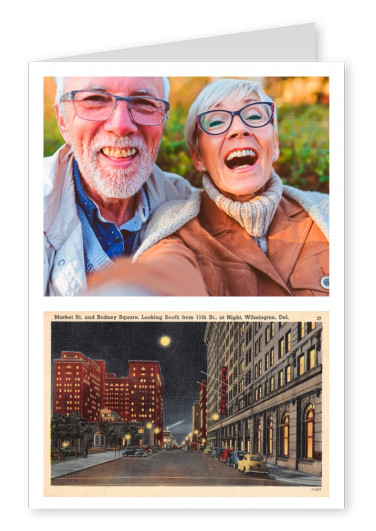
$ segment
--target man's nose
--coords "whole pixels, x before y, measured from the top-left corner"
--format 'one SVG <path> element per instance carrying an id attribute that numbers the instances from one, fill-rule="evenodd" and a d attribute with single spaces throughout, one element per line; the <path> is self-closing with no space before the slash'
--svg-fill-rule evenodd
<path id="1" fill-rule="evenodd" d="M 123 100 L 118 100 L 116 104 L 112 114 L 108 120 L 104 123 L 104 127 L 106 131 L 112 132 L 118 136 L 125 136 L 137 132 L 137 124 L 133 120 L 131 115 L 129 111 L 128 102 Z"/>
<path id="2" fill-rule="evenodd" d="M 246 136 L 244 137 L 252 136 L 253 133 L 251 128 L 246 125 L 242 120 L 239 115 L 234 115 L 232 123 L 227 133 L 228 138 L 234 138 L 241 137 Z"/>

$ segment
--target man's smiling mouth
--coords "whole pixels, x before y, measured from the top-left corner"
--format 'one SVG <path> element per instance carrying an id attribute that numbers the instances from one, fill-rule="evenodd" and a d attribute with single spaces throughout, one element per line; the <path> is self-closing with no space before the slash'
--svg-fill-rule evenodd
<path id="1" fill-rule="evenodd" d="M 225 163 L 228 168 L 233 169 L 237 169 L 249 166 L 253 166 L 257 161 L 259 157 L 257 152 L 252 149 L 243 149 L 239 150 L 235 150 L 230 152 L 225 159 Z"/>
<path id="2" fill-rule="evenodd" d="M 101 150 L 103 154 L 107 156 L 107 157 L 116 158 L 127 158 L 135 156 L 138 152 L 137 148 L 122 149 L 106 147 Z"/>

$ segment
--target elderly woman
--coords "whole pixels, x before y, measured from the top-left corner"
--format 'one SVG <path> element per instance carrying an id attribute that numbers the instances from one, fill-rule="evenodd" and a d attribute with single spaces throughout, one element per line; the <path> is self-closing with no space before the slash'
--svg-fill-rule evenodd
<path id="1" fill-rule="evenodd" d="M 120 280 L 138 286 L 147 292 L 163 295 L 266 296 L 326 296 L 329 289 L 328 196 L 317 192 L 304 192 L 284 185 L 273 169 L 273 163 L 278 159 L 279 149 L 276 108 L 271 98 L 267 96 L 258 82 L 244 80 L 222 79 L 210 84 L 201 92 L 191 107 L 186 124 L 186 138 L 195 168 L 203 174 L 203 192 L 191 201 L 169 203 L 161 206 L 155 213 L 143 237 L 143 242 L 133 260 L 134 264 L 119 264 L 113 270 L 113 282 Z"/>

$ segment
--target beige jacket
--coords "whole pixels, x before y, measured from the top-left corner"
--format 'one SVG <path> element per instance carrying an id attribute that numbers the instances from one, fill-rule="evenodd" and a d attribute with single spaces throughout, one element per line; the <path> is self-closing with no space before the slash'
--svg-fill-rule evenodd
<path id="1" fill-rule="evenodd" d="M 73 153 L 68 145 L 63 145 L 53 156 L 45 158 L 44 165 L 44 295 L 50 295 L 71 296 L 76 295 L 87 286 L 84 258 L 83 241 L 81 224 L 77 214 L 73 176 Z M 154 165 L 150 176 L 146 184 L 152 212 L 163 203 L 176 200 L 187 200 L 191 197 L 197 197 L 198 191 L 192 188 L 188 181 L 176 175 L 164 172 Z"/>

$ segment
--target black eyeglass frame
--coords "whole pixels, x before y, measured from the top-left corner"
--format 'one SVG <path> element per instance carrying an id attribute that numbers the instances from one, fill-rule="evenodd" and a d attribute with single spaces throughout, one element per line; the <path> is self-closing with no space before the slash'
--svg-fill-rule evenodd
<path id="1" fill-rule="evenodd" d="M 226 133 L 230 128 L 233 122 L 234 116 L 239 116 L 243 123 L 247 126 L 251 128 L 260 128 L 264 127 L 270 123 L 274 119 L 275 104 L 271 102 L 255 102 L 245 106 L 237 111 L 229 111 L 222 109 L 212 110 L 201 113 L 196 116 L 195 120 L 199 128 L 205 133 L 211 135 L 220 135 Z M 265 104 L 269 106 L 271 110 L 271 115 L 269 119 L 265 124 L 261 125 L 252 125 L 248 123 L 242 118 L 241 113 L 245 108 L 261 104 Z M 205 129 L 204 128 L 201 121 L 203 116 L 213 113 L 217 113 L 222 112 L 231 115 L 231 119 L 229 124 L 227 128 L 219 133 L 210 132 Z"/>
<path id="2" fill-rule="evenodd" d="M 167 113 L 170 109 L 170 103 L 162 99 L 142 95 L 125 97 L 116 95 L 106 92 L 92 89 L 84 90 L 81 89 L 68 92 L 62 95 L 59 102 L 63 102 L 71 100 L 73 103 L 76 114 L 82 119 L 87 121 L 100 122 L 104 122 L 110 119 L 117 105 L 118 101 L 126 101 L 128 105 L 128 111 L 132 119 L 136 124 L 146 126 L 157 126 L 161 125 L 166 118 Z M 108 118 L 99 120 L 84 118 L 80 116 L 77 112 L 75 105 L 75 94 L 83 92 L 87 92 L 97 94 L 110 96 L 115 99 L 114 105 L 112 110 Z M 165 112 L 163 117 L 161 121 L 157 124 L 141 124 L 134 119 L 130 105 L 131 101 L 135 100 L 138 99 L 142 99 L 162 102 L 165 107 Z"/>

